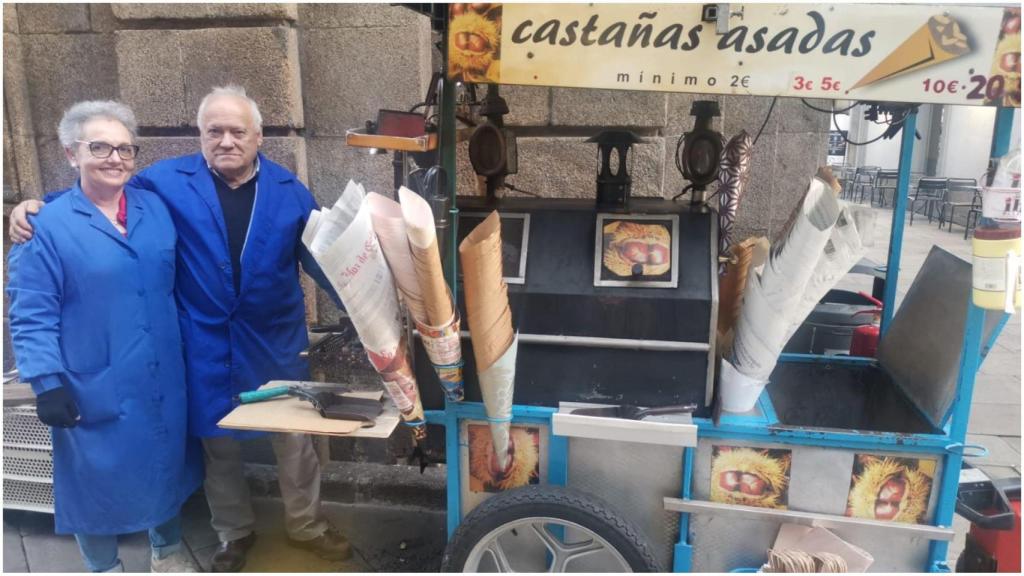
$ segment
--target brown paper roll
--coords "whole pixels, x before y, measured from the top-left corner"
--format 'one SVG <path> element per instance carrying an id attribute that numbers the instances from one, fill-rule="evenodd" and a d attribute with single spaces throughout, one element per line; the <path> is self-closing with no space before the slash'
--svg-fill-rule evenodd
<path id="1" fill-rule="evenodd" d="M 459 246 L 460 259 L 463 269 L 463 279 L 466 298 L 467 317 L 478 371 L 486 371 L 507 350 L 514 337 L 507 293 L 507 286 L 502 277 L 500 219 L 497 212 L 493 212 L 468 235 Z"/>
<path id="2" fill-rule="evenodd" d="M 727 264 L 725 275 L 720 278 L 719 295 L 719 310 L 717 328 L 719 340 L 718 344 L 722 353 L 726 354 L 731 346 L 731 338 L 732 332 L 739 317 L 742 306 L 742 298 L 757 239 L 749 238 L 731 247 L 729 252 L 734 261 Z"/>
<path id="3" fill-rule="evenodd" d="M 445 281 L 437 243 L 436 240 L 426 248 L 419 248 L 414 244 L 410 244 L 413 262 L 423 298 L 423 302 L 429 324 L 434 326 L 441 325 L 452 318 L 453 312 L 447 286 Z"/>

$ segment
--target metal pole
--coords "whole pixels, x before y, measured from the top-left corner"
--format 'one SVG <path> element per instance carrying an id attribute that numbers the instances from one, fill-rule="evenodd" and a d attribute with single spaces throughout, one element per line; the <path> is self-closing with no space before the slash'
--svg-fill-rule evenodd
<path id="1" fill-rule="evenodd" d="M 999 107 L 997 110 L 994 126 L 990 157 L 994 159 L 1003 157 L 1010 149 L 1015 109 Z M 989 180 L 989 184 L 994 174 L 994 170 L 990 175 Z"/>
<path id="2" fill-rule="evenodd" d="M 447 243 L 447 255 L 442 255 L 446 270 L 446 278 L 453 296 L 457 303 L 457 269 L 458 263 L 457 252 L 458 210 L 456 206 L 456 120 L 455 91 L 456 83 L 447 76 L 448 62 L 448 28 L 446 23 L 441 40 L 443 66 L 442 75 L 440 132 L 439 136 L 440 158 L 441 164 L 447 176 L 446 182 L 450 211 L 448 222 L 449 237 Z"/>
<path id="3" fill-rule="evenodd" d="M 911 168 L 916 130 L 917 111 L 914 110 L 907 115 L 903 125 L 898 177 L 893 206 L 893 219 L 890 239 L 883 307 L 880 329 L 882 336 L 886 332 L 894 313 L 902 246 Z"/>

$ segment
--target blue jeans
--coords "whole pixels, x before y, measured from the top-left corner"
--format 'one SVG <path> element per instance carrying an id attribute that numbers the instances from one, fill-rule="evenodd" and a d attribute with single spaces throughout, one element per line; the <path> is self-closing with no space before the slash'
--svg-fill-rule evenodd
<path id="1" fill-rule="evenodd" d="M 116 568 L 121 564 L 118 556 L 118 535 L 97 535 L 75 534 L 87 568 L 93 572 L 106 572 Z M 163 558 L 180 550 L 182 535 L 180 515 L 176 515 L 162 524 L 148 530 L 153 556 L 157 558 Z"/>

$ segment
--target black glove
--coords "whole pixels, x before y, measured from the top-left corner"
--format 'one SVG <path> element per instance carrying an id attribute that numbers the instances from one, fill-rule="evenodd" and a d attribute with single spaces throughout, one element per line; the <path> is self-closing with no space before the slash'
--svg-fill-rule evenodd
<path id="1" fill-rule="evenodd" d="M 72 395 L 65 387 L 61 386 L 43 393 L 37 396 L 36 404 L 37 414 L 40 421 L 50 426 L 60 428 L 68 428 L 75 427 L 80 419 L 80 414 L 76 403 Z"/>

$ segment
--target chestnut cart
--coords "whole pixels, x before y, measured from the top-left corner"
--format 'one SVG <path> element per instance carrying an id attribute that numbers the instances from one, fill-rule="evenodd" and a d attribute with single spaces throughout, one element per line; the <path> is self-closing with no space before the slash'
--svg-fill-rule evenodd
<path id="1" fill-rule="evenodd" d="M 445 437 L 449 544 L 444 569 L 459 571 L 632 571 L 721 572 L 759 567 L 784 524 L 821 527 L 872 555 L 871 572 L 948 572 L 946 561 L 962 459 L 985 449 L 965 444 L 975 374 L 1009 316 L 971 304 L 971 265 L 935 247 L 897 311 L 895 305 L 917 115 L 913 104 L 904 110 L 878 358 L 784 354 L 753 411 L 716 417 L 719 218 L 697 186 L 679 201 L 630 198 L 629 133 L 594 131 L 596 201 L 494 197 L 505 176 L 516 171 L 514 136 L 502 125 L 498 83 L 793 97 L 852 100 L 999 106 L 990 156 L 997 159 L 1008 150 L 1020 76 L 988 74 L 1014 30 L 1005 23 L 1016 14 L 1019 55 L 1019 8 L 939 6 L 739 5 L 416 5 L 410 6 L 430 16 L 446 47 L 439 133 L 440 164 L 448 175 L 455 175 L 456 94 L 477 83 L 489 115 L 469 143 L 475 171 L 487 178 L 488 197 L 456 198 L 454 176 L 445 181 L 450 218 L 444 258 L 448 282 L 466 318 L 458 267 L 458 242 L 489 212 L 497 209 L 502 219 L 505 278 L 519 344 L 512 421 L 516 443 L 535 442 L 538 458 L 528 486 L 499 490 L 471 475 L 472 437 L 489 424 L 481 399 L 469 336 L 463 333 L 466 399 L 447 402 L 421 345 L 416 344 L 416 370 L 432 434 Z M 670 273 L 614 279 L 602 271 L 602 231 L 613 221 L 660 224 L 671 233 L 669 253 L 652 256 L 671 263 Z M 692 404 L 692 413 L 654 415 L 643 419 L 573 413 L 577 408 L 624 405 L 650 407 Z M 963 72 L 957 61 L 980 57 L 981 93 L 936 92 L 936 79 Z M 589 27 L 592 42 L 620 72 L 602 76 L 576 51 Z M 698 102 L 695 141 L 715 106 Z M 935 62 L 899 63 L 923 45 Z M 688 181 L 700 183 L 700 161 L 690 164 Z M 674 73 L 656 68 L 660 59 L 680 63 Z M 634 43 L 647 47 L 650 60 L 637 61 Z M 838 71 L 823 83 L 822 66 Z M 683 30 L 671 45 L 674 24 Z M 615 41 L 618 21 L 626 32 Z M 693 61 L 706 53 L 707 67 Z"/>

